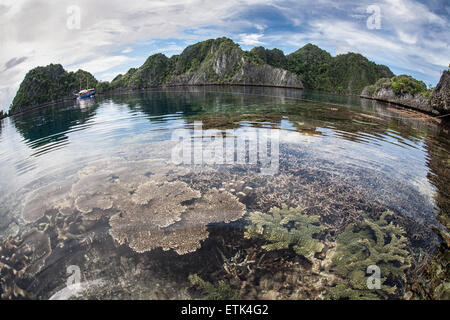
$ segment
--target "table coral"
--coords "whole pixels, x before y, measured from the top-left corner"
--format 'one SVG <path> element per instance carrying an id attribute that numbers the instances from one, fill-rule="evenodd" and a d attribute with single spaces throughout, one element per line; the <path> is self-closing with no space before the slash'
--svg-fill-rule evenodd
<path id="1" fill-rule="evenodd" d="M 164 250 L 172 249 L 180 255 L 195 251 L 200 248 L 200 242 L 206 239 L 209 235 L 206 226 L 211 223 L 224 222 L 226 223 L 240 219 L 245 214 L 245 206 L 239 202 L 237 198 L 229 193 L 213 189 L 201 195 L 199 191 L 191 189 L 186 183 L 180 181 L 170 182 L 159 182 L 151 181 L 140 186 L 132 196 L 123 196 L 117 205 L 119 212 L 110 218 L 110 234 L 120 244 L 126 244 L 137 252 L 145 252 L 160 247 Z"/>

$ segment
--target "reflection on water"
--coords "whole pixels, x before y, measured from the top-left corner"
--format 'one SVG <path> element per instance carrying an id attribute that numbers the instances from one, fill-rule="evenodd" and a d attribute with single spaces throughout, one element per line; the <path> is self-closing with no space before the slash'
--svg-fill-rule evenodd
<path id="1" fill-rule="evenodd" d="M 3 120 L 0 129 L 0 234 L 14 237 L 1 243 L 15 259 L 1 256 L 16 272 L 6 277 L 1 290 L 4 297 L 63 298 L 94 298 L 191 299 L 201 297 L 287 299 L 352 298 L 399 298 L 418 293 L 417 284 L 411 287 L 411 279 L 417 279 L 442 239 L 431 229 L 444 234 L 448 230 L 450 162 L 448 133 L 433 122 L 408 116 L 378 102 L 290 89 L 243 87 L 203 87 L 159 90 L 101 97 L 44 108 Z M 205 152 L 203 144 L 198 150 L 196 140 L 211 137 L 247 137 L 250 141 L 233 144 L 234 161 L 221 163 L 206 162 L 173 164 L 173 151 L 179 141 L 172 141 L 173 131 L 181 129 L 192 138 L 193 154 Z M 251 162 L 252 136 L 247 134 L 251 128 L 257 137 L 276 131 L 279 149 L 276 174 L 264 175 L 260 162 Z M 369 263 L 379 266 L 383 275 L 381 290 L 374 292 L 365 287 L 365 269 Z M 82 283 L 77 287 L 66 287 L 67 267 L 80 273 Z M 200 123 L 203 131 L 195 136 L 195 126 Z M 243 151 L 245 161 L 235 161 Z"/>

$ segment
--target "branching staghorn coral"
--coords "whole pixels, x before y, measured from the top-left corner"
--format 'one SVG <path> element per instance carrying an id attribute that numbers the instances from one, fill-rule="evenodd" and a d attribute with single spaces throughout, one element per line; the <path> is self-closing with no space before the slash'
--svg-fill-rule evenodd
<path id="1" fill-rule="evenodd" d="M 348 286 L 346 287 L 342 284 L 330 289 L 330 296 L 334 298 L 350 298 L 361 297 L 372 298 L 377 297 L 381 298 L 396 294 L 406 282 L 406 277 L 405 272 L 410 266 L 410 254 L 407 248 L 407 240 L 404 230 L 400 227 L 395 225 L 386 219 L 393 213 L 386 210 L 376 222 L 364 214 L 362 221 L 357 224 L 351 224 L 346 228 L 344 232 L 337 236 L 337 248 L 336 253 L 333 259 L 334 269 L 336 273 L 348 281 Z M 366 273 L 367 267 L 372 265 L 379 267 L 381 272 L 381 289 L 377 290 L 370 290 L 367 286 L 367 278 Z"/>
<path id="2" fill-rule="evenodd" d="M 287 249 L 291 246 L 296 253 L 310 259 L 315 253 L 320 252 L 323 248 L 323 244 L 318 240 L 313 238 L 313 235 L 317 234 L 324 229 L 319 225 L 320 221 L 318 216 L 308 216 L 302 213 L 301 207 L 293 208 L 288 208 L 285 206 L 281 208 L 272 208 L 269 214 L 258 212 L 251 213 L 248 219 L 250 223 L 245 233 L 245 238 L 263 238 L 269 242 L 262 247 L 267 251 L 283 249 Z"/>

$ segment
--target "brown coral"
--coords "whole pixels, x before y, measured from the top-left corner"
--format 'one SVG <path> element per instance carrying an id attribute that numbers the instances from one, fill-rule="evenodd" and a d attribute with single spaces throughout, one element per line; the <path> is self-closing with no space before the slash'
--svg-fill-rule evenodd
<path id="1" fill-rule="evenodd" d="M 111 227 L 110 234 L 121 244 L 126 243 L 138 253 L 154 249 L 152 236 L 159 233 L 161 228 L 168 227 L 181 219 L 181 214 L 187 209 L 182 203 L 200 196 L 199 192 L 191 189 L 186 183 L 180 182 L 171 182 L 157 183 L 152 181 L 141 186 L 133 196 L 127 198 L 123 196 L 117 207 L 121 212 L 111 217 L 110 222 Z"/>
<path id="2" fill-rule="evenodd" d="M 45 264 L 45 260 L 51 253 L 50 239 L 46 234 L 36 229 L 32 229 L 24 234 L 20 237 L 4 239 L 0 239 L 0 286 L 2 299 L 12 299 L 31 298 L 31 294 L 27 292 L 21 287 L 21 283 L 26 280 L 31 276 L 39 272 Z"/>
<path id="3" fill-rule="evenodd" d="M 120 212 L 110 218 L 110 234 L 121 244 L 127 244 L 134 250 L 138 252 L 145 252 L 160 247 L 164 250 L 174 249 L 178 254 L 184 254 L 195 251 L 200 248 L 200 243 L 209 236 L 206 225 L 212 223 L 222 222 L 226 223 L 240 219 L 245 214 L 245 206 L 234 196 L 227 192 L 214 189 L 207 192 L 200 198 L 200 192 L 191 189 L 186 183 L 180 181 L 159 183 L 152 181 L 140 186 L 134 194 L 127 199 L 122 199 L 118 205 Z"/>
<path id="4" fill-rule="evenodd" d="M 216 189 L 212 189 L 204 194 L 199 200 L 194 202 L 190 207 L 185 217 L 184 216 L 185 225 L 206 225 L 212 223 L 224 222 L 227 223 L 241 219 L 245 211 L 245 206 L 237 200 L 239 199 L 226 191 L 220 191 Z"/>
<path id="5" fill-rule="evenodd" d="M 143 252 L 152 250 L 160 247 L 165 251 L 172 249 L 179 254 L 182 255 L 198 250 L 201 246 L 201 241 L 207 239 L 209 235 L 206 226 L 198 226 L 196 227 L 190 227 L 186 228 L 182 227 L 171 227 L 163 229 L 155 229 L 146 231 L 138 230 L 129 241 L 129 246 L 137 252 Z"/>
<path id="6" fill-rule="evenodd" d="M 75 205 L 78 210 L 83 213 L 89 213 L 95 209 L 106 210 L 111 208 L 113 204 L 112 200 L 108 197 L 104 195 L 100 194 L 96 193 L 98 194 L 90 195 L 82 195 L 78 197 L 75 201 Z"/>
<path id="7" fill-rule="evenodd" d="M 20 239 L 11 237 L 7 239 L 0 239 L 0 287 L 1 299 L 13 299 L 28 298 L 29 294 L 25 290 L 20 287 L 19 283 L 23 278 L 30 259 L 31 251 L 19 250 L 19 247 L 21 243 Z"/>
<path id="8" fill-rule="evenodd" d="M 65 200 L 68 193 L 70 193 L 71 188 L 74 181 L 72 179 L 68 179 L 60 183 L 53 183 L 46 186 L 40 188 L 32 192 L 26 199 L 25 205 L 22 211 L 22 215 L 24 219 L 28 222 L 33 222 L 44 216 L 45 212 L 53 208 L 57 204 L 61 205 L 61 202 Z M 62 206 L 63 208 L 67 206 Z"/>

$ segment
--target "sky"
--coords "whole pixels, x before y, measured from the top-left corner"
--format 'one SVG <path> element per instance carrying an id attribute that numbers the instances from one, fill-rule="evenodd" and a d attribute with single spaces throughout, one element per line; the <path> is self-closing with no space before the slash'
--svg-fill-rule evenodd
<path id="1" fill-rule="evenodd" d="M 91 72 L 99 80 L 112 80 L 118 73 L 125 73 L 130 67 L 139 67 L 152 54 L 160 52 L 169 56 L 181 53 L 186 46 L 203 40 L 225 36 L 235 40 L 245 51 L 257 46 L 282 49 L 288 55 L 308 43 L 312 43 L 330 52 L 333 56 L 349 52 L 361 53 L 371 61 L 389 66 L 395 74 L 409 74 L 429 85 L 436 85 L 443 70 L 448 68 L 450 61 L 450 0 L 362 0 L 358 1 L 302 0 L 133 0 L 126 1 L 120 0 L 0 0 L 0 110 L 7 110 L 22 80 L 31 68 L 60 62 L 69 72 L 81 69 Z"/>

